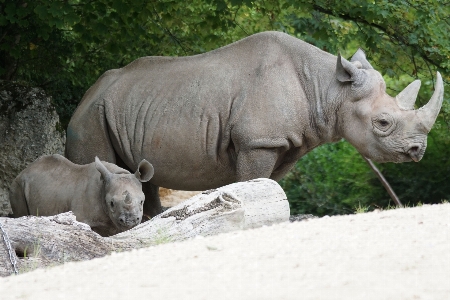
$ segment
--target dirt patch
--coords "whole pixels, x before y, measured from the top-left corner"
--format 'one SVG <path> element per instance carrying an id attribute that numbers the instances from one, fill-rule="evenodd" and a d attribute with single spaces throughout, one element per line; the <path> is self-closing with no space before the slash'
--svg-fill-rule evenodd
<path id="1" fill-rule="evenodd" d="M 160 188 L 159 193 L 162 207 L 171 207 L 176 205 L 202 192 L 200 191 L 184 191 L 168 189 L 164 188 Z"/>

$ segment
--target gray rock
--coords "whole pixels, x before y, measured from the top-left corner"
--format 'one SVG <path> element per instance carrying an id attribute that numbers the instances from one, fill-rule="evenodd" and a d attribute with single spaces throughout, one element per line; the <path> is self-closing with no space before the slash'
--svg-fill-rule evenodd
<path id="1" fill-rule="evenodd" d="M 26 87 L 16 83 L 4 82 L 0 81 L 0 216 L 6 216 L 12 212 L 9 203 L 9 186 L 16 176 L 31 163 L 39 157 L 43 155 L 56 153 L 60 154 L 64 154 L 65 138 L 65 133 L 59 122 L 59 118 L 51 102 L 51 98 L 47 96 L 42 89 Z"/>

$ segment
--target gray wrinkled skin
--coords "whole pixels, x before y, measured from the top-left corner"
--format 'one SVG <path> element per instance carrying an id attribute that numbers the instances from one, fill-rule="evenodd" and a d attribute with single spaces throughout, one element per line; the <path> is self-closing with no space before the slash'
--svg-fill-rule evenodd
<path id="1" fill-rule="evenodd" d="M 143 203 L 146 197 L 142 191 L 142 183 L 149 180 L 153 173 L 153 167 L 146 161 L 142 161 L 136 174 L 133 174 L 113 164 L 102 162 L 97 158 L 95 162 L 85 165 L 76 165 L 60 155 L 53 155 L 41 157 L 18 175 L 10 187 L 10 199 L 14 218 L 28 215 L 49 216 L 69 211 L 73 212 L 77 220 L 87 224 L 95 231 L 104 236 L 109 236 L 129 229 L 139 224 L 143 215 Z"/>
<path id="2" fill-rule="evenodd" d="M 234 182 L 264 177 L 278 180 L 288 172 L 298 159 L 319 145 L 345 138 L 365 156 L 379 162 L 403 162 L 421 159 L 425 151 L 427 134 L 433 124 L 441 106 L 443 93 L 442 80 L 439 74 L 435 93 L 427 106 L 418 110 L 411 108 L 418 91 L 418 83 L 413 83 L 394 99 L 386 94 L 383 78 L 367 61 L 363 51 L 359 50 L 350 61 L 334 56 L 291 36 L 277 32 L 267 32 L 254 35 L 222 48 L 204 54 L 187 57 L 143 57 L 122 68 L 106 72 L 86 93 L 70 122 L 67 133 L 66 156 L 75 163 L 88 163 L 96 155 L 106 161 L 115 162 L 124 168 L 133 169 L 141 159 L 148 158 L 155 168 L 155 175 L 151 182 L 143 185 L 145 195 L 144 214 L 154 215 L 160 212 L 158 186 L 186 190 L 207 190 Z"/>

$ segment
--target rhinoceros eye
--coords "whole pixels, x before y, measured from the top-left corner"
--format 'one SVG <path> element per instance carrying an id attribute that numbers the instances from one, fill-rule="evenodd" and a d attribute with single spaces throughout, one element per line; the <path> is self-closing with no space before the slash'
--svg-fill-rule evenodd
<path id="1" fill-rule="evenodd" d="M 381 127 L 386 127 L 390 124 L 389 123 L 388 121 L 383 119 L 384 120 L 379 120 L 378 123 L 379 123 Z"/>
<path id="2" fill-rule="evenodd" d="M 110 204 L 113 209 L 114 206 L 114 202 L 112 201 L 111 200 Z"/>
<path id="3" fill-rule="evenodd" d="M 372 121 L 374 128 L 375 132 L 381 135 L 390 134 L 392 131 L 394 123 L 394 122 L 393 118 L 388 114 L 384 113 L 382 114 L 377 116 L 372 119 Z"/>

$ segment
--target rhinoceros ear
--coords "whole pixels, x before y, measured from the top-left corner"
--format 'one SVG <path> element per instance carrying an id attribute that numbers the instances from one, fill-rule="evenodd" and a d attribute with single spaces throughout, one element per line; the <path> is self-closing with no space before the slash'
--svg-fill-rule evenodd
<path id="1" fill-rule="evenodd" d="M 358 68 L 357 64 L 352 63 L 343 58 L 342 58 L 340 54 L 338 54 L 336 69 L 336 77 L 339 81 L 344 83 L 347 82 L 357 82 L 361 81 L 363 76 L 363 72 L 362 70 Z"/>
<path id="2" fill-rule="evenodd" d="M 146 182 L 150 180 L 153 177 L 154 173 L 154 169 L 151 163 L 150 163 L 144 159 L 139 163 L 137 171 L 135 173 L 136 178 L 142 182 Z"/>
<path id="3" fill-rule="evenodd" d="M 352 57 L 350 61 L 354 63 L 358 61 L 361 65 L 363 69 L 373 69 L 373 68 L 369 62 L 367 61 L 365 53 L 361 48 L 359 48 Z"/>
<path id="4" fill-rule="evenodd" d="M 109 180 L 111 176 L 111 172 L 107 169 L 97 156 L 95 158 L 95 163 L 96 169 L 100 172 L 101 176 L 105 182 Z"/>

